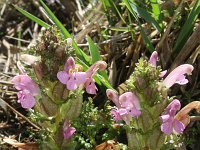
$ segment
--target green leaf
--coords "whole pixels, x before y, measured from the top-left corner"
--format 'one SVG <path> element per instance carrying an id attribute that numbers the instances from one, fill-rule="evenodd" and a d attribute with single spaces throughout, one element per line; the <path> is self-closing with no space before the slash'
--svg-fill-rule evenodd
<path id="1" fill-rule="evenodd" d="M 128 8 L 130 12 L 130 9 L 134 12 L 139 16 L 145 19 L 146 22 L 147 20 L 147 22 L 152 24 L 152 26 L 160 32 L 162 31 L 162 30 L 159 24 L 158 23 L 151 15 L 148 11 L 140 7 L 135 3 L 134 3 L 129 0 L 124 0 L 124 2 Z M 129 6 L 129 7 L 127 6 L 128 4 Z"/>
<path id="2" fill-rule="evenodd" d="M 87 35 L 87 39 L 89 46 L 90 55 L 92 56 L 92 63 L 96 63 L 94 62 L 101 60 L 101 58 L 100 54 L 99 49 L 97 46 L 90 37 L 90 36 Z"/>
<path id="3" fill-rule="evenodd" d="M 196 2 L 186 21 L 185 22 L 185 23 L 181 29 L 181 30 L 180 34 L 179 34 L 175 44 L 173 53 L 178 53 L 182 48 L 186 42 L 189 37 L 189 36 L 193 29 L 194 25 L 195 21 L 196 23 L 196 19 L 197 19 L 200 12 L 200 0 L 196 0 Z"/>
<path id="4" fill-rule="evenodd" d="M 51 26 L 40 19 L 26 11 L 19 7 L 15 5 L 13 5 L 18 11 L 31 20 L 42 26 L 46 28 L 49 28 Z"/>
<path id="5" fill-rule="evenodd" d="M 42 0 L 39 0 L 41 4 L 47 13 L 48 15 L 56 25 L 61 31 L 63 34 L 65 38 L 71 38 L 71 35 L 70 34 L 60 21 L 58 19 L 48 7 Z M 77 56 L 87 64 L 89 64 L 89 57 L 77 46 L 76 42 L 72 39 L 72 47 L 74 48 L 77 55 Z"/>
<path id="6" fill-rule="evenodd" d="M 162 18 L 161 14 L 162 15 L 161 13 L 160 6 L 158 2 L 158 0 L 150 0 L 151 5 L 152 9 L 153 16 L 157 22 L 158 22 L 161 27 L 162 27 L 162 19 L 161 21 Z"/>
<path id="7" fill-rule="evenodd" d="M 90 54 L 92 58 L 92 63 L 94 63 L 100 60 L 101 60 L 101 58 L 98 46 L 94 43 L 92 39 L 87 35 L 87 42 L 88 40 Z M 105 71 L 101 71 L 100 73 L 106 80 L 108 78 L 107 73 Z"/>

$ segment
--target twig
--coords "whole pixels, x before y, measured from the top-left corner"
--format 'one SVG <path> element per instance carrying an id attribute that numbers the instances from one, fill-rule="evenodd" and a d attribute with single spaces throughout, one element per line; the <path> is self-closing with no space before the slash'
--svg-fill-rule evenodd
<path id="1" fill-rule="evenodd" d="M 32 122 L 26 117 L 15 109 L 5 101 L 4 100 L 0 98 L 1 102 L 2 100 L 4 104 L 5 103 L 7 106 L 8 107 L 15 113 L 21 117 L 31 125 L 37 129 L 40 130 L 40 127 L 39 127 L 35 124 Z"/>
<path id="2" fill-rule="evenodd" d="M 190 116 L 190 121 L 200 121 L 200 116 Z"/>
<path id="3" fill-rule="evenodd" d="M 4 36 L 10 39 L 12 39 L 26 43 L 30 43 L 30 41 L 25 40 L 17 38 L 10 36 Z"/>
<path id="4" fill-rule="evenodd" d="M 9 0 L 5 0 L 7 1 L 4 3 L 2 8 L 0 12 L 0 17 L 1 19 L 6 8 L 8 1 Z"/>
<path id="5" fill-rule="evenodd" d="M 4 38 L 3 40 L 3 44 L 7 49 L 7 61 L 5 65 L 4 72 L 5 73 L 7 73 L 9 68 L 10 60 L 10 45 Z"/>
<path id="6" fill-rule="evenodd" d="M 14 85 L 13 84 L 12 82 L 11 82 L 0 80 L 0 84 Z"/>

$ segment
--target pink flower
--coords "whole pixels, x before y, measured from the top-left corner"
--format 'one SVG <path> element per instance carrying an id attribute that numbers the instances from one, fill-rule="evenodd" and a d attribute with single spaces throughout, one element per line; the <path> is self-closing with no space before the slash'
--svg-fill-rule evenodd
<path id="1" fill-rule="evenodd" d="M 130 92 L 127 92 L 118 97 L 118 94 L 113 90 L 109 89 L 108 88 L 106 92 L 108 97 L 108 98 L 112 100 L 117 107 L 117 109 L 115 109 L 111 110 L 111 115 L 114 116 L 114 120 L 116 121 L 124 119 L 123 120 L 127 123 L 125 124 L 130 124 L 131 118 L 136 116 L 140 116 L 141 114 L 139 101 L 137 97 L 134 93 Z"/>
<path id="2" fill-rule="evenodd" d="M 18 99 L 18 103 L 21 103 L 21 106 L 24 108 L 31 108 L 35 105 L 35 101 L 34 96 L 38 95 L 40 92 L 39 88 L 35 82 L 26 74 L 25 73 L 25 72 L 20 63 L 18 61 L 18 65 L 19 69 L 23 75 L 18 75 L 14 77 L 11 81 L 14 83 L 14 87 L 18 90 L 20 91 L 17 93 Z"/>
<path id="3" fill-rule="evenodd" d="M 149 61 L 147 61 L 155 67 L 157 66 L 156 62 L 158 61 L 158 55 L 157 51 L 154 51 L 151 55 Z M 165 70 L 161 72 L 160 75 L 161 78 L 164 77 L 167 72 L 167 70 Z"/>
<path id="4" fill-rule="evenodd" d="M 102 61 L 98 61 L 95 63 L 90 67 L 88 69 L 86 72 L 87 77 L 86 80 L 85 84 L 84 85 L 86 89 L 87 93 L 92 94 L 96 94 L 97 89 L 98 90 L 95 84 L 95 80 L 92 78 L 95 73 L 99 70 L 105 70 L 105 69 L 107 66 L 106 62 Z"/>
<path id="5" fill-rule="evenodd" d="M 179 120 L 175 119 L 176 112 L 179 110 L 180 110 L 181 106 L 180 101 L 176 99 L 172 101 L 167 107 L 165 111 L 164 115 L 163 115 L 160 117 L 163 123 L 162 123 L 161 127 L 161 131 L 168 135 L 169 135 L 173 132 L 179 133 L 178 134 L 183 132 L 185 128 L 185 125 L 181 122 Z"/>
<path id="6" fill-rule="evenodd" d="M 68 90 L 74 90 L 79 86 L 77 85 L 84 84 L 86 80 L 86 73 L 84 72 L 78 72 L 78 70 L 75 66 L 75 63 L 73 57 L 69 57 L 64 67 L 64 70 L 57 73 L 57 77 L 61 83 L 66 84 Z"/>
<path id="7" fill-rule="evenodd" d="M 166 75 L 167 71 L 168 70 L 163 70 L 165 71 L 161 71 L 160 74 L 160 78 L 162 78 Z"/>
<path id="8" fill-rule="evenodd" d="M 71 57 L 69 57 L 65 65 L 64 70 L 57 73 L 57 77 L 61 83 L 66 84 L 68 90 L 72 90 L 76 89 L 79 85 L 83 84 L 86 89 L 87 93 L 92 94 L 96 94 L 97 88 L 95 84 L 95 80 L 93 79 L 93 75 L 99 70 L 104 70 L 107 66 L 106 62 L 102 61 L 98 61 L 95 63 L 90 67 L 88 69 L 86 72 L 78 72 L 78 70 L 75 66 L 75 63 L 73 58 Z"/>
<path id="9" fill-rule="evenodd" d="M 98 89 L 95 84 L 95 81 L 92 77 L 88 77 L 84 85 L 85 85 L 86 91 L 87 93 L 92 94 L 96 94 L 96 92 Z"/>
<path id="10" fill-rule="evenodd" d="M 95 63 L 90 67 L 88 69 L 86 72 L 78 72 L 78 70 L 75 66 L 75 63 L 73 58 L 71 57 L 69 57 L 65 65 L 64 70 L 57 73 L 57 76 L 60 82 L 67 85 L 67 89 L 72 90 L 76 89 L 79 85 L 83 84 L 86 89 L 87 93 L 92 94 L 96 94 L 97 88 L 95 84 L 95 80 L 92 78 L 95 73 L 99 70 L 104 70 L 107 66 L 107 64 L 103 61 L 98 61 Z"/>
<path id="11" fill-rule="evenodd" d="M 121 109 L 115 108 L 113 109 L 112 109 L 110 113 L 113 117 L 114 120 L 117 121 L 123 120 L 122 115 L 128 114 L 127 113 L 126 109 L 120 110 Z M 122 111 L 124 110 L 124 112 Z"/>
<path id="12" fill-rule="evenodd" d="M 156 63 L 158 59 L 158 55 L 157 51 L 154 51 L 151 55 L 149 61 L 149 63 L 156 67 Z"/>
<path id="13" fill-rule="evenodd" d="M 63 128 L 63 135 L 65 139 L 69 139 L 75 132 L 77 130 L 73 127 L 71 127 L 71 125 L 69 121 L 65 121 Z"/>
<path id="14" fill-rule="evenodd" d="M 181 65 L 176 68 L 164 79 L 163 84 L 166 88 L 169 88 L 176 83 L 182 85 L 186 84 L 188 83 L 188 79 L 187 81 L 185 74 L 189 74 L 187 75 L 191 74 L 194 68 L 192 65 L 188 64 L 185 64 Z"/>

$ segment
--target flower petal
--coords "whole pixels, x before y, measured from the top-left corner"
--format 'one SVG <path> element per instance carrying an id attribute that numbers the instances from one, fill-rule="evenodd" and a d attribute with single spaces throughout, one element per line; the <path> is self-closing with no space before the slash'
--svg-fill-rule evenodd
<path id="1" fill-rule="evenodd" d="M 177 81 L 175 83 L 182 85 L 189 83 L 188 82 L 188 81 L 185 76 L 186 75 L 181 75 L 177 77 Z"/>
<path id="2" fill-rule="evenodd" d="M 163 123 L 170 119 L 170 115 L 168 114 L 166 115 L 164 115 L 160 116 L 160 120 L 161 119 Z"/>
<path id="3" fill-rule="evenodd" d="M 133 117 L 142 115 L 141 114 L 141 111 L 133 108 L 129 110 L 129 114 Z"/>
<path id="4" fill-rule="evenodd" d="M 156 63 L 158 59 L 158 54 L 155 50 L 151 55 L 149 61 L 149 63 L 156 67 Z"/>
<path id="5" fill-rule="evenodd" d="M 36 83 L 27 75 L 19 75 L 15 76 L 11 81 L 15 84 L 14 85 L 17 90 L 24 90 L 24 89 L 28 90 L 32 92 L 32 95 L 38 95 L 40 92 L 40 90 Z"/>
<path id="6" fill-rule="evenodd" d="M 167 70 L 165 70 L 161 72 L 160 73 L 159 77 L 161 78 L 165 76 L 167 72 Z"/>
<path id="7" fill-rule="evenodd" d="M 161 125 L 161 131 L 168 135 L 169 135 L 173 132 L 172 123 L 172 119 L 169 119 L 169 120 Z"/>
<path id="8" fill-rule="evenodd" d="M 85 84 L 85 86 L 87 93 L 92 94 L 96 94 L 97 89 L 98 90 L 93 79 L 91 79 L 91 78 L 87 80 Z"/>
<path id="9" fill-rule="evenodd" d="M 119 96 L 118 95 L 116 91 L 115 93 L 115 91 L 111 89 L 107 89 L 106 92 L 108 98 L 113 101 L 114 104 L 119 108 L 120 108 L 119 100 Z"/>
<path id="10" fill-rule="evenodd" d="M 194 101 L 188 104 L 183 108 L 176 114 L 175 119 L 179 120 L 180 121 L 186 126 L 190 123 L 190 119 L 189 112 L 193 110 L 194 109 L 196 109 L 197 112 L 200 113 L 200 101 Z"/>
<path id="11" fill-rule="evenodd" d="M 72 127 L 68 126 L 70 127 L 64 128 L 63 133 L 65 139 L 69 139 L 75 132 L 77 130 L 73 127 Z"/>
<path id="12" fill-rule="evenodd" d="M 35 100 L 32 94 L 31 93 L 27 94 L 23 93 L 19 93 L 21 94 L 18 94 L 18 100 L 21 104 L 22 107 L 25 108 L 29 109 L 30 108 L 34 107 L 35 103 Z"/>
<path id="13" fill-rule="evenodd" d="M 174 99 L 167 107 L 165 111 L 166 111 L 166 114 L 170 114 L 169 115 L 174 117 L 177 111 L 180 110 L 181 106 L 181 104 L 179 100 L 178 99 Z"/>
<path id="14" fill-rule="evenodd" d="M 166 88 L 170 88 L 173 84 L 177 83 L 186 84 L 187 82 L 187 80 L 185 78 L 185 74 L 191 74 L 194 68 L 192 65 L 188 64 L 185 64 L 181 65 L 176 68 L 164 79 L 163 84 Z"/>
<path id="15" fill-rule="evenodd" d="M 123 94 L 119 97 L 119 102 L 121 106 L 121 107 L 125 107 L 126 109 L 130 109 L 134 108 L 138 110 L 140 110 L 140 106 L 139 101 L 137 97 L 134 93 L 130 92 L 127 92 Z"/>
<path id="16" fill-rule="evenodd" d="M 70 69 L 74 69 L 75 67 L 75 62 L 73 57 L 69 57 L 66 62 L 64 68 L 64 72 L 65 70 L 68 74 Z"/>
<path id="17" fill-rule="evenodd" d="M 112 109 L 110 113 L 113 117 L 114 120 L 117 121 L 122 120 L 122 118 L 118 110 L 116 109 Z"/>
<path id="18" fill-rule="evenodd" d="M 183 132 L 185 128 L 185 125 L 181 122 L 175 119 L 174 120 L 174 129 L 178 134 Z"/>
<path id="19" fill-rule="evenodd" d="M 131 115 L 127 114 L 125 115 L 123 115 L 122 118 L 128 126 L 129 124 L 130 126 L 130 123 L 132 119 Z"/>
<path id="20" fill-rule="evenodd" d="M 61 71 L 57 73 L 57 77 L 61 83 L 66 84 L 67 84 L 68 80 L 69 80 L 69 76 L 67 72 L 65 71 Z"/>
<path id="21" fill-rule="evenodd" d="M 105 70 L 107 66 L 107 63 L 103 61 L 99 61 L 95 62 L 92 66 L 90 66 L 86 72 L 88 77 L 90 77 L 94 75 L 98 70 Z"/>
<path id="22" fill-rule="evenodd" d="M 86 81 L 86 73 L 84 72 L 78 72 L 76 73 L 75 74 L 75 78 L 76 82 L 75 80 L 76 84 L 80 85 L 78 84 L 84 84 Z"/>
<path id="23" fill-rule="evenodd" d="M 71 74 L 69 76 L 69 80 L 67 82 L 67 89 L 70 90 L 75 90 L 77 87 L 76 78 L 75 80 L 75 75 Z"/>

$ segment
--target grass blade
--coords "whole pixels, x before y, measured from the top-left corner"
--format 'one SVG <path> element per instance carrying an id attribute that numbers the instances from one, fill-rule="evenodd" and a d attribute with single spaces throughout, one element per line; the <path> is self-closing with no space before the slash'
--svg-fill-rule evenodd
<path id="1" fill-rule="evenodd" d="M 124 3 L 127 5 L 129 5 L 129 11 L 130 9 L 134 12 L 139 16 L 145 19 L 146 22 L 147 20 L 147 22 L 152 24 L 152 26 L 160 32 L 162 31 L 162 30 L 159 24 L 158 23 L 151 15 L 148 11 L 136 5 L 138 4 L 131 2 L 129 1 L 131 0 L 124 0 Z"/>
<path id="2" fill-rule="evenodd" d="M 137 16 L 133 10 L 129 2 L 127 1 L 129 0 L 124 0 L 124 2 L 126 6 L 131 13 L 138 23 L 139 27 L 140 27 L 142 36 L 144 40 L 145 45 L 146 43 L 147 49 L 149 49 L 150 52 L 153 52 L 155 49 L 150 41 L 143 28 Z"/>
<path id="3" fill-rule="evenodd" d="M 15 8 L 16 9 L 25 16 L 31 20 L 42 26 L 46 28 L 49 28 L 51 26 L 40 19 L 26 11 L 19 7 L 15 5 L 13 5 Z"/>
<path id="4" fill-rule="evenodd" d="M 184 45 L 185 42 L 187 41 L 188 37 L 192 31 L 194 26 L 194 24 L 200 12 L 200 0 L 196 0 L 196 2 L 188 17 L 185 22 L 185 23 L 181 29 L 181 30 L 180 34 L 179 34 L 175 44 L 173 53 L 178 53 L 178 51 L 180 51 Z"/>

